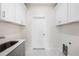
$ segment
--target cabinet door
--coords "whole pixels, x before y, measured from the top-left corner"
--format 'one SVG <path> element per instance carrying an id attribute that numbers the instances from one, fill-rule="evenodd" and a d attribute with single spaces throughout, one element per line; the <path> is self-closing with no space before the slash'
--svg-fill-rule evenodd
<path id="1" fill-rule="evenodd" d="M 21 15 L 21 24 L 25 25 L 26 15 L 27 17 L 26 13 L 27 15 L 26 11 L 27 12 L 26 6 L 23 4 L 21 4 L 21 12 L 22 10 Z"/>
<path id="2" fill-rule="evenodd" d="M 70 22 L 79 21 L 79 3 L 70 3 L 68 9 L 69 7 L 68 11 L 69 15 L 68 13 L 68 22 Z"/>
<path id="3" fill-rule="evenodd" d="M 12 22 L 15 22 L 16 17 L 15 19 L 16 15 L 16 11 L 15 7 L 16 9 L 16 4 L 14 3 L 2 3 L 1 6 L 1 19 Z"/>
<path id="4" fill-rule="evenodd" d="M 26 24 L 26 20 L 27 16 L 26 18 L 27 14 L 27 8 L 23 3 L 23 16 L 24 14 L 22 22 L 23 26 L 24 25 Z"/>
<path id="5" fill-rule="evenodd" d="M 62 4 L 58 4 L 56 8 L 56 21 L 57 19 L 56 25 L 58 25 L 65 24 L 67 21 L 67 9 L 68 11 L 67 7 L 67 3 L 60 3 Z"/>
<path id="6" fill-rule="evenodd" d="M 26 18 L 26 10 L 27 12 L 26 7 L 23 3 L 19 3 L 17 4 L 16 5 L 16 22 L 20 24 L 23 24 L 23 26 Z"/>
<path id="7" fill-rule="evenodd" d="M 16 22 L 20 24 L 21 24 L 22 17 L 21 13 L 22 15 L 21 5 L 22 4 L 18 3 L 16 5 Z"/>

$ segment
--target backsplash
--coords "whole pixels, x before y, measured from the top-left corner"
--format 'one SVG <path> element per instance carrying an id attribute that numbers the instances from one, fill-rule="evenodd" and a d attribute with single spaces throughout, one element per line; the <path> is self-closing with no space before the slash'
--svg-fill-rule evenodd
<path id="1" fill-rule="evenodd" d="M 4 36 L 6 40 L 7 39 L 17 39 L 22 38 L 21 31 L 22 33 L 22 27 L 14 24 L 4 22 L 0 22 L 0 36 Z"/>

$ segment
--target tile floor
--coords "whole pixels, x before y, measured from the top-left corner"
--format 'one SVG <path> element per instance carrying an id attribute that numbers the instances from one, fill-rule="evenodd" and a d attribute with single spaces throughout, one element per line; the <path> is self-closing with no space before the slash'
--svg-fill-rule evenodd
<path id="1" fill-rule="evenodd" d="M 33 51 L 29 54 L 26 54 L 26 56 L 64 56 L 62 52 L 53 50 L 49 51 L 43 50 L 31 50 Z"/>

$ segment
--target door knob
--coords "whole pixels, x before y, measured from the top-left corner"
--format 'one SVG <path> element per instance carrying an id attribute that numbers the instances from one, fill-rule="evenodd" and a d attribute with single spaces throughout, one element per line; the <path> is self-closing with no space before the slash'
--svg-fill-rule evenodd
<path id="1" fill-rule="evenodd" d="M 43 33 L 43 36 L 45 36 L 45 33 Z"/>

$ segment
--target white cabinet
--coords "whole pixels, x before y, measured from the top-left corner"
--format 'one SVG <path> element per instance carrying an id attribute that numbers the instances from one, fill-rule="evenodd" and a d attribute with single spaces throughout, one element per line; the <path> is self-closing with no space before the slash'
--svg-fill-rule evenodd
<path id="1" fill-rule="evenodd" d="M 77 22 L 79 21 L 79 3 L 60 3 L 62 4 L 58 4 L 56 7 L 56 25 L 61 25 L 70 23 L 74 22 L 72 23 Z"/>
<path id="2" fill-rule="evenodd" d="M 16 17 L 15 19 L 16 14 L 15 11 L 16 11 L 15 7 L 15 3 L 1 3 L 0 5 L 1 9 L 0 7 L 1 11 L 1 20 L 10 21 L 11 22 L 15 22 Z"/>
<path id="3" fill-rule="evenodd" d="M 26 10 L 27 12 L 26 7 L 23 3 L 17 3 L 16 6 L 16 22 L 20 24 L 24 24 L 23 25 L 25 24 L 26 16 Z"/>
<path id="4" fill-rule="evenodd" d="M 68 6 L 68 22 L 74 22 L 79 21 L 79 3 L 70 3 Z"/>
<path id="5" fill-rule="evenodd" d="M 25 25 L 26 15 L 27 10 L 26 9 L 26 5 L 25 7 L 24 3 L 0 3 L 0 20 L 3 21 L 12 23 L 20 25 Z"/>
<path id="6" fill-rule="evenodd" d="M 60 25 L 68 22 L 66 21 L 67 19 L 67 11 L 68 11 L 67 7 L 67 3 L 61 3 L 57 5 L 56 8 L 56 25 Z"/>
<path id="7" fill-rule="evenodd" d="M 20 24 L 21 24 L 22 20 L 21 22 L 22 18 L 22 15 L 23 17 L 22 12 L 22 5 L 18 3 L 17 5 L 16 3 L 16 22 Z"/>

